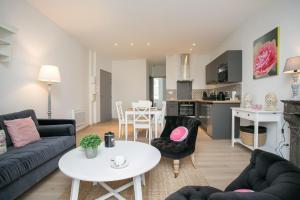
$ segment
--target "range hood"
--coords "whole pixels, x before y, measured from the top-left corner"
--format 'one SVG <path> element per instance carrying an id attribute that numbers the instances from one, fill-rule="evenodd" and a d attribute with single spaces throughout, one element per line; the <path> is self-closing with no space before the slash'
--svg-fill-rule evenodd
<path id="1" fill-rule="evenodd" d="M 190 55 L 188 54 L 181 54 L 180 57 L 180 67 L 178 71 L 177 90 L 177 99 L 192 99 L 192 81 L 190 78 Z"/>
<path id="2" fill-rule="evenodd" d="M 178 73 L 179 71 L 178 77 L 178 81 L 193 81 L 190 78 L 190 54 L 181 54 L 180 57 L 180 67 Z"/>

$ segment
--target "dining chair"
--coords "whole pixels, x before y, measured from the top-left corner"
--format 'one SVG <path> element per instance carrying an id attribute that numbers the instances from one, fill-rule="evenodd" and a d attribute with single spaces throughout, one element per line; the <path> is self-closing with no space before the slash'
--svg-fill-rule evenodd
<path id="1" fill-rule="evenodd" d="M 150 103 L 152 107 L 152 101 L 148 100 L 139 100 L 138 103 L 147 103 L 145 104 Z"/>
<path id="2" fill-rule="evenodd" d="M 146 101 L 144 102 L 132 103 L 133 113 L 133 121 L 134 137 L 134 141 L 136 141 L 138 133 L 138 129 L 146 129 L 149 134 L 149 144 L 150 144 L 152 136 L 152 128 L 151 110 L 151 102 L 146 102 Z"/>
<path id="3" fill-rule="evenodd" d="M 123 134 L 125 132 L 123 132 L 125 129 L 125 124 L 126 124 L 124 112 L 123 113 L 122 101 L 116 101 L 115 105 L 116 104 L 118 118 L 119 126 L 119 139 Z M 126 123 L 131 124 L 134 122 L 132 120 L 127 120 L 129 121 Z"/>
<path id="4" fill-rule="evenodd" d="M 159 124 L 161 129 L 165 128 L 164 127 L 165 118 L 166 112 L 166 101 L 162 101 L 161 112 L 160 116 L 159 117 L 158 122 Z"/>

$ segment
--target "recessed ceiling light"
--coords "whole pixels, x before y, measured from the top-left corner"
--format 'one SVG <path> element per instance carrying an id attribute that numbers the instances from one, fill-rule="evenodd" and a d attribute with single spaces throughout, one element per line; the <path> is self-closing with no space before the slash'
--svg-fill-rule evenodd
<path id="1" fill-rule="evenodd" d="M 114 46 L 118 46 L 118 43 L 116 42 L 115 41 Z"/>
<path id="2" fill-rule="evenodd" d="M 150 46 L 150 42 L 147 42 L 146 45 L 149 46 Z"/>
<path id="3" fill-rule="evenodd" d="M 134 43 L 132 42 L 131 41 L 130 46 L 134 46 Z"/>
<path id="4" fill-rule="evenodd" d="M 191 48 L 188 50 L 192 51 L 194 49 Z"/>
<path id="5" fill-rule="evenodd" d="M 194 43 L 193 41 L 192 46 L 194 46 L 195 48 L 196 44 L 195 41 Z"/>

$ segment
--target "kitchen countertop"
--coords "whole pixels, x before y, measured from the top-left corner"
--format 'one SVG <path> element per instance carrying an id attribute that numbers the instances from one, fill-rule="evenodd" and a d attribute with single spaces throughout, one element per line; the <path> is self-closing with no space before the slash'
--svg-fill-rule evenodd
<path id="1" fill-rule="evenodd" d="M 226 100 L 222 101 L 212 100 L 194 99 L 190 99 L 184 100 L 186 99 L 181 100 L 175 99 L 169 99 L 171 100 L 166 100 L 169 101 L 184 102 L 195 102 L 204 103 L 219 104 L 240 104 L 240 101 L 238 100 Z"/>

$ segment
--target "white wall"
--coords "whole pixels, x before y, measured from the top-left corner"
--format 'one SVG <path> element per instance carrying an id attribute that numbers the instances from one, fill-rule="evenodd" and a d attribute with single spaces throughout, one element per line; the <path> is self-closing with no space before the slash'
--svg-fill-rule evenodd
<path id="1" fill-rule="evenodd" d="M 4 0 L 0 2 L 0 18 L 2 22 L 15 27 L 18 29 L 17 34 L 13 37 L 14 41 L 12 55 L 12 59 L 10 63 L 0 63 L 0 89 L 1 93 L 0 102 L 0 114 L 8 113 L 24 109 L 33 108 L 39 117 L 47 117 L 47 87 L 45 83 L 36 81 L 41 64 L 53 64 L 60 67 L 62 82 L 58 84 L 53 85 L 52 100 L 52 109 L 54 118 L 70 118 L 72 108 L 85 110 L 88 118 L 88 49 L 84 47 L 69 35 L 29 5 L 27 1 L 9 0 Z"/>
<path id="2" fill-rule="evenodd" d="M 294 0 L 288 0 L 286 1 L 276 1 L 270 6 L 254 16 L 245 23 L 225 41 L 212 53 L 211 58 L 218 56 L 226 50 L 233 49 L 239 49 L 243 50 L 243 82 L 242 86 L 243 94 L 248 93 L 253 95 L 256 104 L 264 104 L 264 98 L 267 93 L 272 91 L 276 93 L 279 100 L 289 98 L 291 93 L 290 84 L 290 76 L 282 73 L 285 62 L 288 57 L 300 55 L 300 28 L 299 24 L 300 14 L 299 10 L 300 6 L 300 1 Z M 279 75 L 267 78 L 256 80 L 252 79 L 253 53 L 253 41 L 278 26 L 280 27 L 280 52 Z M 268 133 L 276 133 L 276 129 L 270 124 L 262 124 L 268 126 Z M 273 144 L 275 137 L 272 136 L 267 139 L 267 143 Z M 278 109 L 283 111 L 283 104 L 278 101 Z M 288 151 L 284 151 L 285 157 L 288 157 Z M 286 126 L 286 132 L 288 137 L 288 129 Z M 281 137 L 277 135 L 278 139 Z"/>
<path id="3" fill-rule="evenodd" d="M 190 76 L 193 81 L 193 89 L 202 89 L 206 88 L 205 79 L 205 67 L 209 61 L 210 56 L 209 55 L 205 55 L 191 54 L 190 59 L 190 71 L 191 75 Z M 166 88 L 169 89 L 176 89 L 177 85 L 176 81 L 181 78 L 180 77 L 180 69 L 179 71 L 180 65 L 180 55 L 176 54 L 178 55 L 174 55 L 166 56 Z"/>
<path id="4" fill-rule="evenodd" d="M 294 0 L 290 0 L 286 1 L 276 1 L 261 13 L 256 15 L 230 36 L 213 54 L 214 57 L 222 53 L 226 50 L 233 49 L 243 49 L 243 93 L 249 93 L 253 95 L 255 99 L 255 103 L 264 104 L 264 98 L 266 93 L 271 91 L 276 93 L 279 99 L 285 99 L 289 98 L 291 93 L 290 86 L 290 76 L 282 73 L 286 59 L 292 56 L 300 55 L 300 28 L 299 23 L 300 15 L 299 11 L 300 5 L 300 1 Z M 277 76 L 255 80 L 252 78 L 253 54 L 253 41 L 278 26 L 280 27 L 280 52 L 279 75 Z M 283 107 L 282 103 L 278 103 L 281 110 Z"/>
<path id="5" fill-rule="evenodd" d="M 146 81 L 149 80 L 146 78 L 147 72 L 147 65 L 145 59 L 138 59 L 136 60 L 128 60 L 112 61 L 112 102 L 113 118 L 117 118 L 115 103 L 118 99 L 123 102 L 123 108 L 125 109 L 131 106 L 131 103 L 140 100 L 146 99 L 147 95 L 147 85 Z"/>

